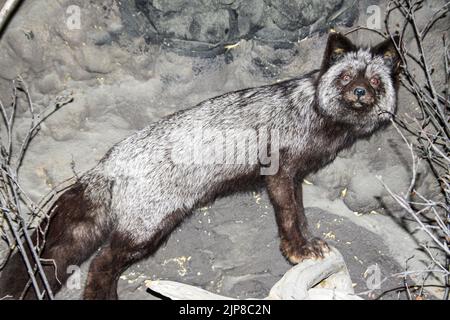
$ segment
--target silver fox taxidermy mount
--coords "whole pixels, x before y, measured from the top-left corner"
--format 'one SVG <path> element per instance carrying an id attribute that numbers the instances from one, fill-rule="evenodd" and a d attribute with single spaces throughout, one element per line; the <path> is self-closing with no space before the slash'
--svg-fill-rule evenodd
<path id="1" fill-rule="evenodd" d="M 84 299 L 117 299 L 117 283 L 120 276 L 130 265 L 154 253 L 169 234 L 182 220 L 197 208 L 229 194 L 265 186 L 274 209 L 281 241 L 280 249 L 289 262 L 296 264 L 306 258 L 320 258 L 329 249 L 325 241 L 310 236 L 302 202 L 302 182 L 305 177 L 332 162 L 340 151 L 353 145 L 356 140 L 370 137 L 375 132 L 387 126 L 396 111 L 399 68 L 399 58 L 394 44 L 399 38 L 390 39 L 370 48 L 359 48 L 340 33 L 330 33 L 320 69 L 300 77 L 270 85 L 230 92 L 204 101 L 195 106 L 165 117 L 113 146 L 94 168 L 87 172 L 55 201 L 50 212 L 51 218 L 42 257 L 55 262 L 44 267 L 52 289 L 57 292 L 67 279 L 67 266 L 79 265 L 95 253 L 89 270 L 84 293 Z M 2 272 L 0 278 L 0 297 L 20 298 L 29 279 L 20 254 L 15 253 Z M 243 140 L 248 158 L 228 159 L 230 153 Z M 37 297 L 31 287 L 23 296 L 29 300 Z"/>

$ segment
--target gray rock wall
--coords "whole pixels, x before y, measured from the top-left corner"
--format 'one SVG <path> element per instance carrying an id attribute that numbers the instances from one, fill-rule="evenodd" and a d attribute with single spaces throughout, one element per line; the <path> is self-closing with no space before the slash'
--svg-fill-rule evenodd
<path id="1" fill-rule="evenodd" d="M 137 0 L 119 3 L 126 31 L 131 35 L 144 37 L 147 43 L 161 43 L 184 54 L 206 56 L 210 57 L 224 52 L 223 46 L 217 47 L 218 44 L 234 43 L 242 39 L 257 39 L 274 47 L 292 47 L 293 43 L 298 41 L 315 32 L 324 31 L 327 27 L 339 25 L 351 25 L 357 19 L 359 12 L 353 0 L 318 1 L 314 0 L 291 0 L 287 1 L 275 0 L 214 0 L 206 1 Z"/>

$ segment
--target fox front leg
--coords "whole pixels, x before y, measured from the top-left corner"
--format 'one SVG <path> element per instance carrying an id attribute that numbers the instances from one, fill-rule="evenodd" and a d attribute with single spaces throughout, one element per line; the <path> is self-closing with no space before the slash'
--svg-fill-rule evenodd
<path id="1" fill-rule="evenodd" d="M 297 200 L 298 194 L 298 187 L 292 177 L 280 170 L 276 175 L 266 177 L 266 185 L 269 196 L 275 212 L 279 233 L 281 240 L 280 247 L 281 251 L 288 261 L 295 265 L 305 259 L 312 258 L 319 258 L 323 257 L 325 253 L 329 251 L 329 248 L 325 241 L 317 238 L 313 238 L 307 241 L 306 235 L 301 231 L 306 229 L 306 219 L 301 202 L 300 205 Z"/>

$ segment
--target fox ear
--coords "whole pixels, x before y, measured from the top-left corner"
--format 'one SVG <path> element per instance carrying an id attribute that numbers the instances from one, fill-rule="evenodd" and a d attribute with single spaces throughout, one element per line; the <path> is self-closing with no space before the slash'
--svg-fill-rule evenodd
<path id="1" fill-rule="evenodd" d="M 398 35 L 394 35 L 392 39 L 388 39 L 384 41 L 372 48 L 372 54 L 380 56 L 384 58 L 385 64 L 392 68 L 395 72 L 399 71 L 400 62 L 400 58 L 398 53 L 396 49 L 396 45 L 398 46 L 400 42 L 400 39 Z"/>
<path id="2" fill-rule="evenodd" d="M 356 47 L 348 38 L 341 34 L 336 32 L 329 33 L 329 35 L 324 55 L 322 66 L 322 70 L 326 70 L 333 64 L 341 58 L 344 54 L 352 51 L 356 51 Z"/>

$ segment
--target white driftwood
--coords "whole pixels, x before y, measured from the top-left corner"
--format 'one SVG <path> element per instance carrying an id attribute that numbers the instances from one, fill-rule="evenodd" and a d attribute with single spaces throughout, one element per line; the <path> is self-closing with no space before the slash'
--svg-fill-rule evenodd
<path id="1" fill-rule="evenodd" d="M 269 294 L 265 299 L 282 300 L 357 300 L 362 299 L 355 295 L 352 284 L 346 265 L 342 256 L 337 249 L 333 248 L 326 255 L 324 259 L 309 259 L 304 261 L 290 269 L 285 274 L 272 288 Z M 234 298 L 218 295 L 197 287 L 177 282 L 161 280 L 153 281 L 148 280 L 145 285 L 152 290 L 171 299 L 178 300 L 192 299 L 197 300 L 234 300 Z"/>

